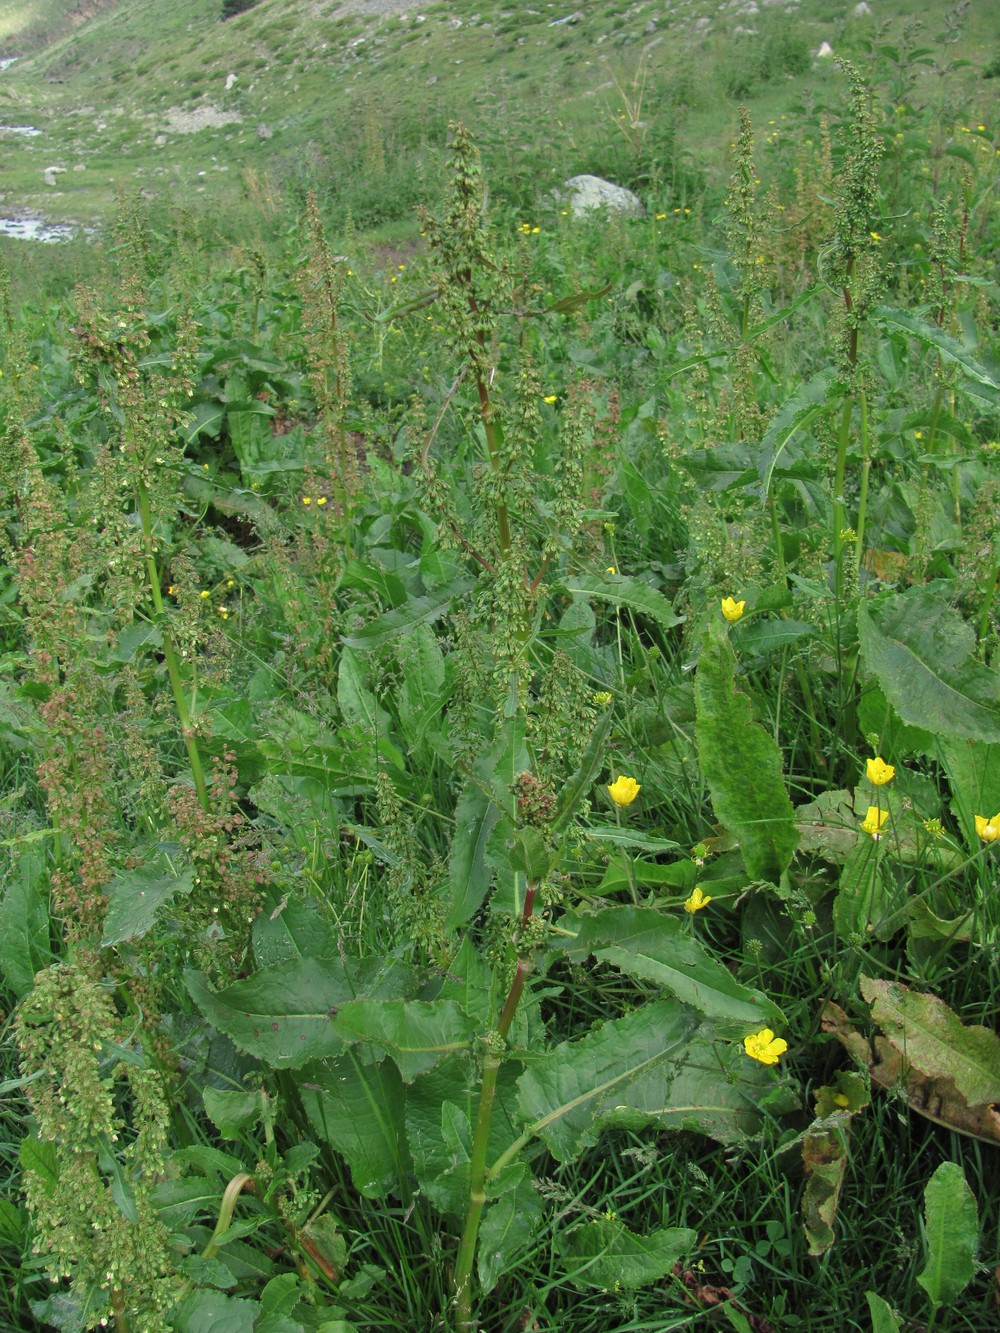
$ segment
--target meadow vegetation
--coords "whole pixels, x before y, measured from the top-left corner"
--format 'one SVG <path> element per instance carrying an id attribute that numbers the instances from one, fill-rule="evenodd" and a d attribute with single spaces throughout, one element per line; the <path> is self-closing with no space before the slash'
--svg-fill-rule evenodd
<path id="1" fill-rule="evenodd" d="M 1000 416 L 996 84 L 956 65 L 961 8 L 932 36 L 854 31 L 849 57 L 808 74 L 805 28 L 762 25 L 753 61 L 722 36 L 703 84 L 725 97 L 725 147 L 686 138 L 699 94 L 654 97 L 658 72 L 637 47 L 605 89 L 611 114 L 529 126 L 512 63 L 470 132 L 449 102 L 359 103 L 336 171 L 322 154 L 241 176 L 240 195 L 173 210 L 123 189 L 104 238 L 54 251 L 5 246 L 0 291 L 0 1090 L 0 1329 L 141 1333 L 341 1333 L 391 1329 L 634 1333 L 698 1328 L 975 1332 L 997 1326 L 1000 1200 L 1000 609 Z M 591 143 L 583 162 L 639 190 L 646 216 L 574 218 L 551 190 L 571 144 Z M 377 29 L 387 62 L 421 39 L 401 17 Z M 221 25 L 262 24 L 268 1 Z"/>

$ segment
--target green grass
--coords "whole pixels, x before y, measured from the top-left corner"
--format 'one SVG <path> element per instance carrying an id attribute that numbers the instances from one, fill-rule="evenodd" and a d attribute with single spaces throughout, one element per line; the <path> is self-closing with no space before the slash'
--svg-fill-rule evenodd
<path id="1" fill-rule="evenodd" d="M 117 230 L 61 248 L 4 244 L 13 292 L 0 337 L 0 969 L 7 1026 L 0 1052 L 0 1330 L 17 1333 L 89 1323 L 58 1313 L 36 1244 L 51 1235 L 77 1285 L 119 1332 L 281 1322 L 287 1332 L 452 1328 L 475 1145 L 494 1166 L 521 1141 L 521 1176 L 493 1171 L 472 1300 L 480 1333 L 627 1333 L 732 1327 L 870 1332 L 869 1291 L 889 1302 L 904 1329 L 976 1333 L 994 1326 L 1000 1197 L 996 1135 L 954 1089 L 1000 1085 L 997 848 L 974 823 L 998 813 L 998 579 L 996 81 L 979 79 L 992 37 L 980 12 L 933 59 L 973 61 L 940 77 L 909 57 L 901 8 L 888 35 L 848 19 L 832 34 L 871 81 L 876 122 L 852 138 L 848 79 L 831 66 L 802 71 L 801 55 L 840 14 L 818 5 L 760 30 L 752 66 L 730 33 L 651 47 L 643 83 L 646 12 L 594 5 L 580 24 L 549 27 L 555 7 L 473 28 L 471 0 L 375 25 L 319 17 L 331 50 L 318 52 L 304 9 L 270 0 L 222 26 L 201 6 L 121 6 L 15 68 L 19 108 L 69 148 L 57 212 L 110 219 L 117 181 L 128 187 Z M 935 1313 L 920 1278 L 943 1245 L 959 1271 L 969 1222 L 929 1235 L 923 1193 L 941 1164 L 958 1165 L 977 1204 L 976 1261 Z M 459 111 L 477 126 L 490 198 L 435 229 L 415 208 L 441 214 L 447 120 Z M 643 219 L 571 220 L 548 187 L 587 166 L 637 183 L 650 208 Z M 657 1033 L 691 1022 L 662 1082 L 624 1081 L 589 1123 L 574 1093 L 629 1066 L 652 1014 Z M 671 1228 L 691 1229 L 681 1251 L 633 1286 L 575 1262 L 591 1241 L 669 1251 Z M 153 144 L 168 111 L 205 97 L 245 122 Z M 818 1142 L 842 1168 L 829 1248 L 812 1254 Z M 10 144 L 3 193 L 27 206 L 52 149 Z M 93 1252 L 44 1203 L 81 1163 Z M 788 1045 L 775 1066 L 757 1065 L 741 1046 L 765 1021 Z M 927 996 L 946 1005 L 953 1022 L 930 1083 Z M 872 1039 L 904 1046 L 910 1092 L 864 1049 Z M 734 77 L 747 80 L 756 144 L 738 149 Z M 345 1040 L 302 1068 L 289 1019 L 304 1011 L 303 1039 Z M 50 956 L 79 983 L 49 1014 L 31 1007 L 55 982 Z M 502 1050 L 489 1136 L 478 1135 L 478 1094 Z M 872 997 L 879 981 L 900 985 L 906 1038 Z M 135 1069 L 167 1098 L 157 1147 Z M 105 1276 L 137 1227 L 145 1240 L 124 1285 Z M 634 804 L 615 806 L 608 787 L 620 775 L 640 784 Z M 599 922 L 611 942 L 586 954 L 572 942 Z M 117 1139 L 76 1117 L 112 1106 Z M 896 771 L 874 788 L 865 761 L 878 752 Z M 880 840 L 866 832 L 870 805 L 890 814 Z M 163 1255 L 166 1297 L 142 1265 Z M 722 598 L 745 602 L 738 621 L 722 620 Z M 921 11 L 933 39 L 945 9 Z"/>

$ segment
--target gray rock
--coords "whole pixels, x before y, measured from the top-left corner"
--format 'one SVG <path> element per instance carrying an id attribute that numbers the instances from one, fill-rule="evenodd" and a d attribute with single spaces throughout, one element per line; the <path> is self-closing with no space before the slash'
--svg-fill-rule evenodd
<path id="1" fill-rule="evenodd" d="M 869 5 L 863 0 L 854 6 L 852 13 L 854 17 L 864 17 L 871 16 L 873 11 Z"/>
<path id="2" fill-rule="evenodd" d="M 627 189 L 598 177 L 584 174 L 573 177 L 565 182 L 563 198 L 568 202 L 573 217 L 580 217 L 596 209 L 604 208 L 610 213 L 636 217 L 643 216 L 646 210 L 637 196 Z"/>

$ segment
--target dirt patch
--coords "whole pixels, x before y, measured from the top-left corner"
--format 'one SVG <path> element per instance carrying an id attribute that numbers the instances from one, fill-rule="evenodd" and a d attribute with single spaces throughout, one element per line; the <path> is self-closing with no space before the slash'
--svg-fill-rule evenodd
<path id="1" fill-rule="evenodd" d="M 236 112 L 224 111 L 210 104 L 192 109 L 170 108 L 165 115 L 168 130 L 177 134 L 194 133 L 204 129 L 222 127 L 228 124 L 242 122 L 242 116 Z"/>

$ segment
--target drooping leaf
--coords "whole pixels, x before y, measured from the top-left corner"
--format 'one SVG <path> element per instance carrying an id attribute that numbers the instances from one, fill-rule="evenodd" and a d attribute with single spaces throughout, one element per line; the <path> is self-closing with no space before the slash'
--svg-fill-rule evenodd
<path id="1" fill-rule="evenodd" d="M 884 694 L 903 721 L 937 735 L 961 737 L 985 743 L 1000 743 L 1000 673 L 973 660 L 975 637 L 971 626 L 948 606 L 949 587 L 929 584 L 859 606 L 858 627 L 862 655 L 869 670 L 876 676 Z"/>
<path id="2" fill-rule="evenodd" d="M 781 1010 L 764 994 L 739 984 L 726 966 L 713 957 L 686 929 L 686 922 L 651 908 L 621 906 L 607 908 L 590 917 L 562 917 L 561 925 L 566 932 L 576 931 L 573 939 L 561 932 L 552 943 L 572 960 L 581 961 L 592 955 L 630 975 L 656 982 L 692 1008 L 711 1019 L 721 1035 L 740 1037 L 761 1027 L 785 1024 Z"/>
<path id="3" fill-rule="evenodd" d="M 850 1115 L 846 1112 L 813 1122 L 803 1137 L 802 1146 L 803 1165 L 807 1179 L 801 1203 L 803 1226 L 809 1245 L 809 1254 L 816 1256 L 825 1253 L 835 1241 L 834 1223 L 848 1158 L 847 1137 Z"/>
<path id="4" fill-rule="evenodd" d="M 42 886 L 45 872 L 45 856 L 38 847 L 27 846 L 20 850 L 16 873 L 9 877 L 0 897 L 0 976 L 13 993 L 22 998 L 32 988 L 34 976 L 51 961 L 48 901 Z"/>
<path id="5" fill-rule="evenodd" d="M 357 649 L 373 649 L 392 639 L 407 633 L 417 624 L 429 624 L 438 619 L 447 612 L 453 599 L 469 591 L 474 586 L 475 580 L 462 576 L 436 589 L 433 593 L 420 596 L 411 596 L 403 606 L 389 610 L 367 625 L 344 638 L 345 646 Z"/>
<path id="6" fill-rule="evenodd" d="M 632 1121 L 637 1124 L 657 1117 L 630 1105 L 630 1091 L 642 1076 L 655 1074 L 653 1099 L 660 1110 L 667 1105 L 673 1076 L 682 1061 L 695 1026 L 692 1012 L 675 1003 L 661 1002 L 648 1005 L 621 1020 L 615 1020 L 575 1042 L 563 1042 L 546 1056 L 533 1062 L 519 1079 L 521 1113 L 559 1161 L 572 1160 L 584 1147 L 594 1142 L 602 1125 Z"/>
<path id="7" fill-rule="evenodd" d="M 456 827 L 452 841 L 449 865 L 450 904 L 445 924 L 456 930 L 478 911 L 488 893 L 492 871 L 487 855 L 491 834 L 502 812 L 477 783 L 469 781 L 460 797 L 455 812 Z"/>
<path id="8" fill-rule="evenodd" d="M 337 696 L 345 720 L 372 735 L 383 736 L 387 734 L 390 724 L 389 715 L 377 702 L 367 683 L 367 659 L 362 659 L 356 650 L 346 645 L 341 655 L 338 673 Z"/>
<path id="9" fill-rule="evenodd" d="M 737 839 L 750 877 L 777 882 L 789 864 L 798 842 L 793 811 L 782 776 L 781 756 L 774 741 L 753 718 L 750 698 L 735 688 L 735 659 L 722 617 L 711 619 L 703 639 L 695 680 L 696 732 L 699 759 L 717 817 Z"/>
<path id="10" fill-rule="evenodd" d="M 828 397 L 831 386 L 836 382 L 836 371 L 831 368 L 826 368 L 801 385 L 798 390 L 779 407 L 762 438 L 758 463 L 758 473 L 761 483 L 761 497 L 766 499 L 770 491 L 772 478 L 782 454 L 796 434 L 803 430 L 817 416 L 828 410 Z"/>
<path id="11" fill-rule="evenodd" d="M 476 1026 L 466 1013 L 451 1000 L 373 1000 L 359 999 L 341 1005 L 331 1020 L 334 1032 L 345 1042 L 366 1044 L 391 1056 L 397 1065 L 404 1081 L 408 1083 L 449 1055 L 470 1049 Z"/>
<path id="12" fill-rule="evenodd" d="M 399 1189 L 411 1167 L 403 1123 L 404 1090 L 395 1064 L 388 1060 L 378 1064 L 364 1064 L 350 1048 L 338 1058 L 305 1070 L 299 1085 L 301 1100 L 315 1132 L 347 1161 L 355 1187 L 365 1196 L 377 1198 Z"/>
<path id="13" fill-rule="evenodd" d="M 190 894 L 194 884 L 194 868 L 189 865 L 178 868 L 162 849 L 153 849 L 147 863 L 118 876 L 107 889 L 109 903 L 105 917 L 102 947 L 118 944 L 130 939 L 142 937 L 152 927 L 157 910 L 178 894 Z"/>
<path id="14" fill-rule="evenodd" d="M 233 983 L 221 991 L 213 991 L 199 972 L 189 971 L 184 975 L 189 992 L 204 1015 L 239 1048 L 277 1068 L 298 1068 L 310 1061 L 340 1053 L 344 1041 L 335 1033 L 330 1019 L 338 1007 L 363 995 L 398 995 L 407 990 L 413 978 L 408 969 L 372 960 L 365 963 L 338 959 L 291 958 Z"/>
<path id="15" fill-rule="evenodd" d="M 901 1333 L 902 1326 L 893 1310 L 884 1299 L 875 1292 L 870 1291 L 865 1293 L 872 1322 L 872 1333 Z"/>
<path id="16" fill-rule="evenodd" d="M 977 1204 L 961 1166 L 952 1162 L 943 1162 L 938 1166 L 925 1190 L 925 1238 L 927 1249 L 927 1263 L 916 1279 L 927 1293 L 933 1307 L 948 1305 L 958 1297 L 975 1275 L 979 1233 Z"/>
<path id="17" fill-rule="evenodd" d="M 255 1321 L 261 1311 L 257 1301 L 229 1296 L 223 1293 L 201 1289 L 190 1292 L 172 1312 L 170 1326 L 177 1333 L 253 1333 Z"/>
<path id="18" fill-rule="evenodd" d="M 883 1037 L 875 1037 L 874 1050 L 864 1035 L 851 1023 L 842 1008 L 828 1000 L 822 1010 L 822 1030 L 835 1036 L 852 1056 L 866 1065 L 872 1085 L 891 1091 L 904 1100 L 912 1110 L 935 1123 L 990 1144 L 1000 1145 L 1000 1114 L 990 1106 L 971 1107 L 957 1090 L 951 1078 L 931 1078 L 909 1063 L 903 1053 Z"/>
<path id="19" fill-rule="evenodd" d="M 583 595 L 651 618 L 663 629 L 670 629 L 683 622 L 684 617 L 675 613 L 670 603 L 664 595 L 641 580 L 625 576 L 600 577 L 592 575 L 578 575 L 566 581 L 566 591 L 575 596 Z"/>
<path id="20" fill-rule="evenodd" d="M 926 321 L 912 311 L 882 306 L 875 311 L 875 320 L 888 330 L 899 330 L 915 338 L 945 360 L 957 365 L 971 380 L 1000 392 L 1000 380 L 982 365 L 963 344 L 942 329 Z"/>
<path id="21" fill-rule="evenodd" d="M 898 983 L 861 976 L 860 983 L 862 994 L 871 1007 L 873 1017 L 890 1041 L 902 1054 L 907 1062 L 929 1078 L 950 1078 L 969 1106 L 974 1108 L 1000 1102 L 1000 1035 L 980 1025 L 966 1025 L 943 1001 L 932 995 L 916 992 Z"/>
<path id="22" fill-rule="evenodd" d="M 242 1131 L 257 1124 L 261 1117 L 262 1102 L 260 1093 L 235 1089 L 217 1089 L 209 1086 L 201 1090 L 206 1113 L 215 1125 L 223 1138 L 237 1139 Z"/>
<path id="23" fill-rule="evenodd" d="M 491 1292 L 503 1274 L 510 1268 L 530 1242 L 543 1217 L 543 1204 L 530 1174 L 522 1168 L 521 1177 L 516 1186 L 488 1204 L 481 1223 L 477 1251 L 477 1266 L 480 1285 L 484 1293 Z"/>
<path id="24" fill-rule="evenodd" d="M 682 1255 L 692 1248 L 698 1238 L 695 1231 L 685 1228 L 664 1228 L 644 1236 L 633 1232 L 616 1219 L 597 1217 L 582 1225 L 560 1233 L 558 1239 L 559 1251 L 569 1278 L 575 1286 L 633 1290 L 665 1277 L 674 1267 Z"/>

